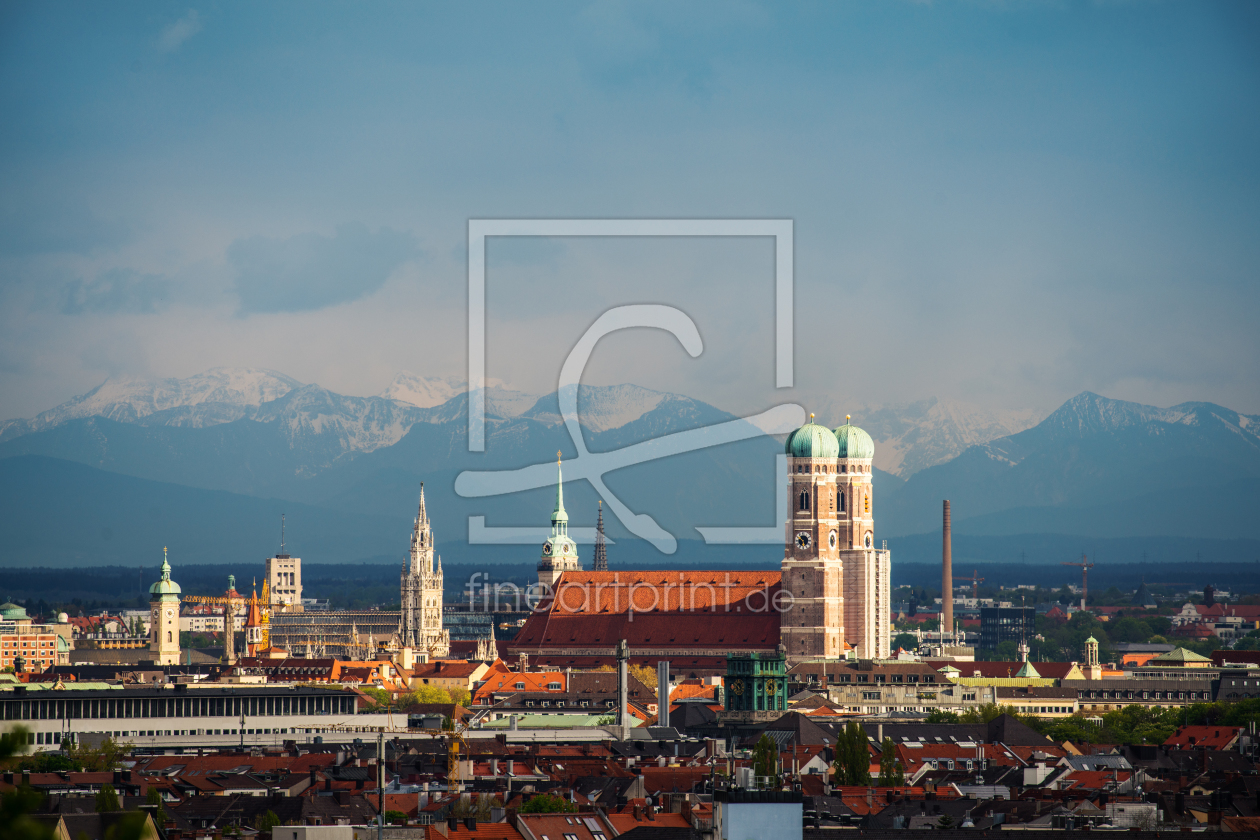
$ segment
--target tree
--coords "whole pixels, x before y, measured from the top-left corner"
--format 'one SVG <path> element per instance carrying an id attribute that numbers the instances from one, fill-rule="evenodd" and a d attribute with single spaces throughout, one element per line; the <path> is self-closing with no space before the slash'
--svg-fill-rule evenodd
<path id="1" fill-rule="evenodd" d="M 471 694 L 465 687 L 455 687 L 448 690 L 451 702 L 467 707 L 471 698 Z"/>
<path id="2" fill-rule="evenodd" d="M 95 812 L 114 812 L 122 810 L 116 791 L 111 784 L 105 783 L 95 798 Z"/>
<path id="3" fill-rule="evenodd" d="M 0 840 L 42 840 L 53 837 L 52 831 L 28 816 L 41 805 L 42 795 L 25 785 L 20 785 L 0 797 Z M 26 752 L 29 741 L 29 730 L 18 725 L 13 730 L 0 734 L 0 764 L 4 764 L 15 757 Z"/>
<path id="4" fill-rule="evenodd" d="M 534 795 L 519 809 L 519 813 L 573 813 L 578 810 L 576 805 L 559 796 L 544 793 Z"/>
<path id="5" fill-rule="evenodd" d="M 628 672 L 646 686 L 654 690 L 658 687 L 658 679 L 656 670 L 647 666 L 632 666 L 628 666 Z"/>
<path id="6" fill-rule="evenodd" d="M 901 633 L 894 637 L 891 643 L 891 649 L 894 650 L 900 649 L 913 650 L 917 649 L 918 641 L 915 635 L 908 633 Z"/>
<path id="7" fill-rule="evenodd" d="M 105 738 L 99 747 L 90 747 L 84 743 L 76 741 L 75 745 L 68 751 L 68 755 L 72 762 L 87 772 L 100 772 L 114 770 L 121 766 L 122 759 L 132 751 L 133 745 L 129 743 L 121 745 L 110 738 Z"/>
<path id="8" fill-rule="evenodd" d="M 154 811 L 154 820 L 161 820 L 164 816 L 163 800 L 159 790 L 155 787 L 150 787 L 146 796 L 146 805 L 157 805 Z"/>
<path id="9" fill-rule="evenodd" d="M 277 814 L 272 810 L 268 810 L 260 814 L 255 818 L 254 827 L 261 832 L 269 832 L 276 827 L 281 825 L 281 821 Z"/>
<path id="10" fill-rule="evenodd" d="M 937 829 L 942 830 L 948 830 L 954 828 L 954 819 L 948 814 L 944 814 L 937 822 Z"/>
<path id="11" fill-rule="evenodd" d="M 395 810 L 386 810 L 384 815 L 386 823 L 401 825 L 405 824 L 407 821 L 407 815 L 403 812 Z"/>
<path id="12" fill-rule="evenodd" d="M 779 755 L 777 745 L 767 734 L 763 733 L 754 747 L 752 758 L 753 762 L 754 776 L 765 777 L 777 776 Z"/>
<path id="13" fill-rule="evenodd" d="M 949 723 L 959 723 L 959 715 L 955 712 L 939 709 L 933 709 L 928 715 L 925 720 L 926 723 L 934 724 Z"/>
<path id="14" fill-rule="evenodd" d="M 880 766 L 880 773 L 877 784 L 882 787 L 900 786 L 904 785 L 904 770 L 896 755 L 896 749 L 892 738 L 885 738 L 881 745 Z"/>
<path id="15" fill-rule="evenodd" d="M 865 730 L 855 721 L 851 721 L 837 734 L 835 776 L 836 784 L 854 786 L 866 786 L 870 784 L 870 754 Z"/>

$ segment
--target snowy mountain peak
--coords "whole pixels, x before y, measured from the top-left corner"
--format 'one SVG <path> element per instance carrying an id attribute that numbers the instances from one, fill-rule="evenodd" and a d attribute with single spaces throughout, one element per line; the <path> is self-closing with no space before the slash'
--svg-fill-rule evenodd
<path id="1" fill-rule="evenodd" d="M 86 394 L 78 396 L 29 420 L 8 421 L 0 429 L 0 439 L 53 427 L 74 419 L 98 416 L 121 422 L 139 422 L 153 414 L 210 405 L 240 409 L 253 408 L 281 397 L 303 384 L 287 376 L 270 370 L 247 368 L 215 368 L 184 379 L 173 378 L 154 380 L 135 378 L 110 378 Z"/>
<path id="2" fill-rule="evenodd" d="M 397 374 L 380 396 L 384 398 L 406 403 L 421 408 L 431 408 L 444 404 L 466 389 L 465 380 L 457 376 L 441 376 L 426 377 L 404 371 Z"/>
<path id="3" fill-rule="evenodd" d="M 1043 415 L 1033 410 L 991 411 L 961 401 L 932 398 L 913 403 L 872 408 L 859 406 L 847 409 L 830 405 L 820 406 L 820 415 L 838 423 L 845 413 L 852 413 L 854 422 L 870 433 L 875 443 L 875 467 L 905 478 L 919 471 L 951 460 L 969 447 L 1014 434 L 1036 425 Z"/>
<path id="4" fill-rule="evenodd" d="M 629 384 L 610 386 L 580 385 L 578 392 L 578 417 L 583 426 L 593 432 L 602 432 L 620 428 L 639 419 L 668 400 L 687 400 L 685 397 L 652 390 Z M 523 415 L 540 422 L 555 425 L 563 422 L 559 411 L 557 394 L 553 393 L 542 399 Z"/>

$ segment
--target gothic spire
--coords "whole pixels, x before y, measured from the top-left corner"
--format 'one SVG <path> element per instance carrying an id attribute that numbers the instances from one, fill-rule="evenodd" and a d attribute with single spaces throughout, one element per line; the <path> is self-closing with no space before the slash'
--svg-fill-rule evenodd
<path id="1" fill-rule="evenodd" d="M 553 532 L 557 532 L 556 527 L 563 523 L 565 527 L 560 533 L 567 533 L 567 527 L 568 517 L 563 504 L 563 481 L 561 461 L 561 452 L 557 451 L 557 486 L 556 501 L 552 516 Z"/>
<path id="2" fill-rule="evenodd" d="M 605 535 L 602 514 L 602 499 L 599 506 L 596 541 L 594 553 L 593 571 L 608 571 Z"/>

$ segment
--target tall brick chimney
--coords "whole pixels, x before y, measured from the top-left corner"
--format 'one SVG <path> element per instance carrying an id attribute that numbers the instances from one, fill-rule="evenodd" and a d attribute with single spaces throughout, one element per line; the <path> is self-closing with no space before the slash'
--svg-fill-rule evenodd
<path id="1" fill-rule="evenodd" d="M 942 634 L 953 631 L 952 574 L 952 545 L 951 510 L 949 500 L 944 500 L 943 505 L 942 582 L 942 599 L 941 628 Z"/>

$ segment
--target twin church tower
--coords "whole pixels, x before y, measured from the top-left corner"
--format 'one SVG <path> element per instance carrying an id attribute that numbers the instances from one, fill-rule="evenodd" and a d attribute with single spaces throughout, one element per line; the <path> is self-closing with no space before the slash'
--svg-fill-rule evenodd
<path id="1" fill-rule="evenodd" d="M 890 654 L 890 553 L 874 545 L 872 467 L 875 445 L 867 432 L 848 423 L 834 430 L 814 423 L 810 422 L 793 432 L 786 441 L 789 490 L 784 557 L 781 569 L 781 589 L 792 594 L 791 606 L 781 614 L 780 637 L 791 658 L 838 658 L 845 655 L 845 642 L 863 659 L 886 659 Z"/>

